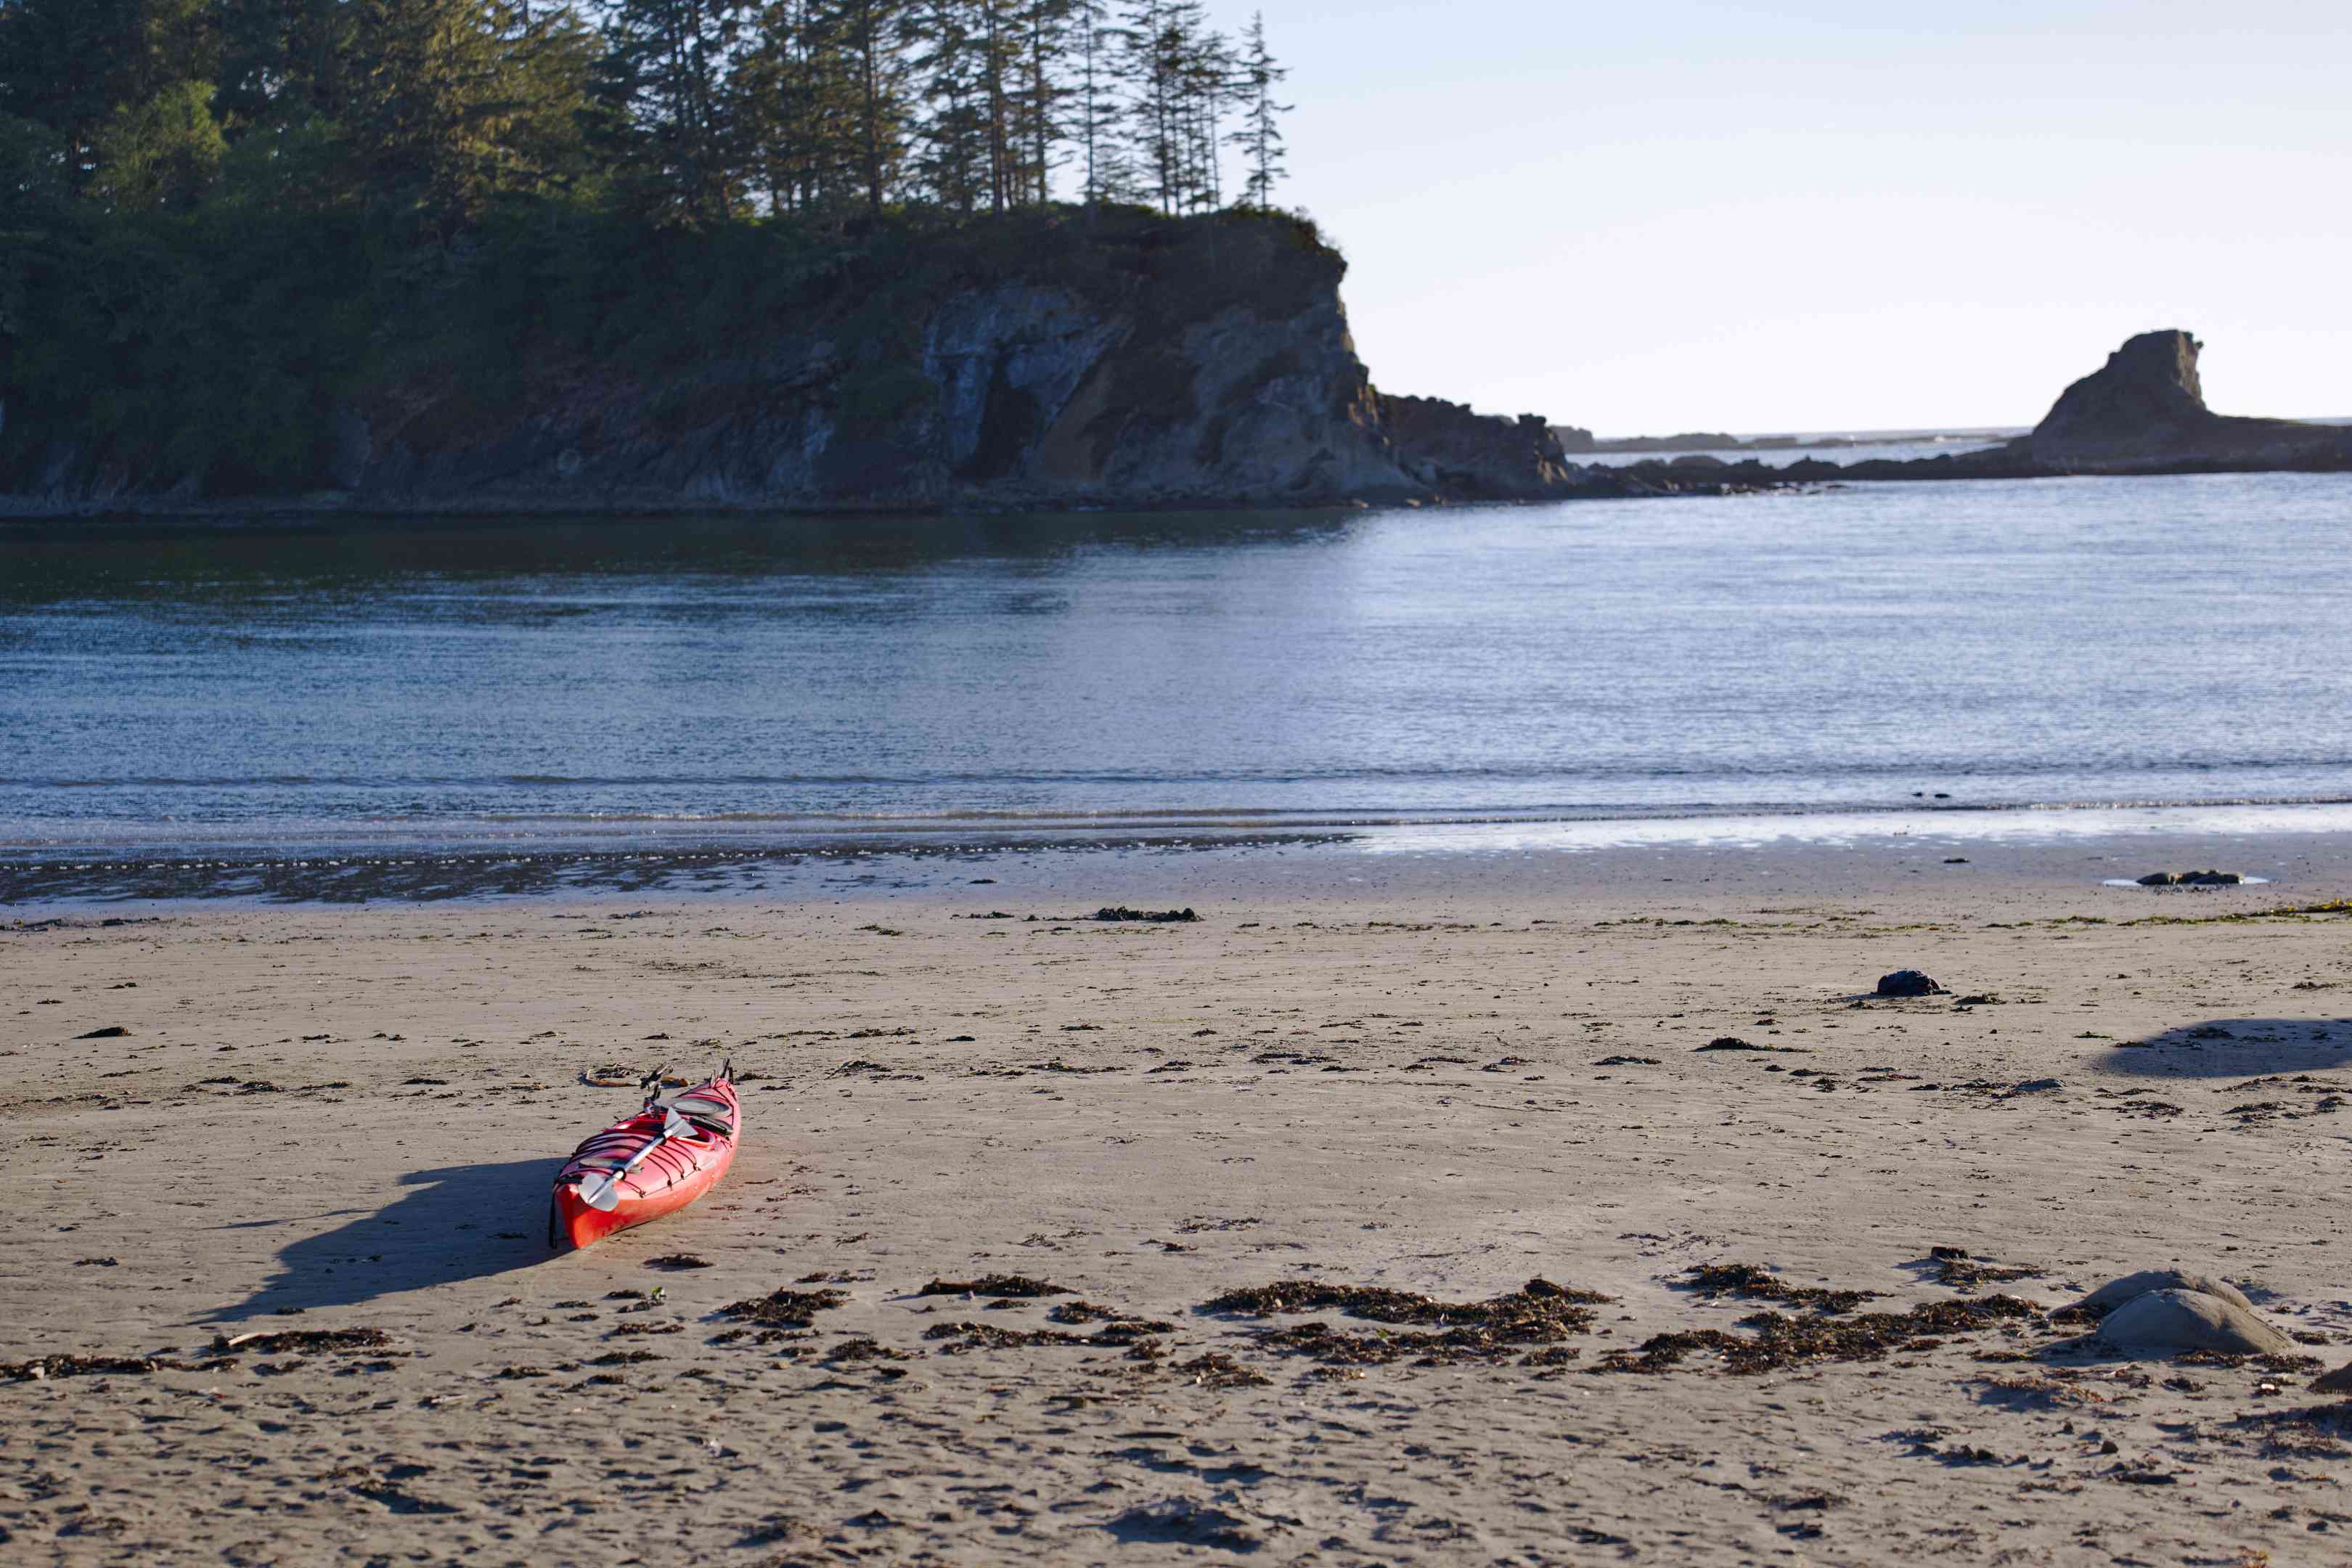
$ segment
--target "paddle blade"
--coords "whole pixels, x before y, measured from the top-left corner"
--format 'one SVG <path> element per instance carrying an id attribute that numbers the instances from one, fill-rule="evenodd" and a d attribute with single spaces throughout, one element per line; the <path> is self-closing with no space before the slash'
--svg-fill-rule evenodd
<path id="1" fill-rule="evenodd" d="M 661 1135 L 666 1139 L 677 1139 L 693 1136 L 695 1130 L 694 1125 L 673 1109 L 666 1110 L 666 1118 Z"/>
<path id="2" fill-rule="evenodd" d="M 604 1175 L 592 1178 L 581 1184 L 578 1189 L 580 1199 L 590 1207 L 600 1212 L 610 1212 L 616 1207 L 619 1200 L 617 1176 Z"/>

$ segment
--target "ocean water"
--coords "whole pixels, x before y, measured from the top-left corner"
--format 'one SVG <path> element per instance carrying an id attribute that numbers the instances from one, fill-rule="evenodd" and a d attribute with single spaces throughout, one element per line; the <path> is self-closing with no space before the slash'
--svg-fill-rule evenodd
<path id="1" fill-rule="evenodd" d="M 1670 463 L 1684 456 L 1705 456 L 1730 464 L 1753 460 L 1768 467 L 1788 467 L 1802 459 L 1843 465 L 1873 460 L 1916 460 L 1985 450 L 2003 444 L 2004 437 L 1955 436 L 1901 440 L 1873 437 L 1863 445 L 1801 445 L 1749 450 L 1722 450 L 1702 453 L 1623 451 L 1570 454 L 1570 460 L 1580 465 L 1618 467 L 1650 461 Z"/>
<path id="2" fill-rule="evenodd" d="M 958 518 L 389 521 L 195 529 L 55 524 L 0 528 L 0 898 L 28 896 L 5 868 L 47 867 L 46 893 L 71 892 L 57 868 L 214 856 L 804 847 L 855 839 L 965 846 L 1009 839 L 1319 833 L 1359 826 L 1770 819 L 1885 811 L 2352 800 L 2352 477 L 2237 476 L 1852 486 L 1791 495 L 1396 510 Z"/>

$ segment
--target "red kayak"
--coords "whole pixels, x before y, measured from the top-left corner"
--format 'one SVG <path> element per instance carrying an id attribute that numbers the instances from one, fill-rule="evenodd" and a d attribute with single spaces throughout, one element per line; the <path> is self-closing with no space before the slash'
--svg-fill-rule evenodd
<path id="1" fill-rule="evenodd" d="M 662 1102 L 658 1072 L 647 1080 L 650 1089 L 641 1111 L 583 1141 L 555 1177 L 549 1220 L 549 1244 L 552 1248 L 567 1237 L 573 1247 L 584 1247 L 614 1232 L 660 1217 L 692 1204 L 715 1185 L 731 1163 L 740 1136 L 741 1115 L 730 1063 L 711 1079 Z"/>

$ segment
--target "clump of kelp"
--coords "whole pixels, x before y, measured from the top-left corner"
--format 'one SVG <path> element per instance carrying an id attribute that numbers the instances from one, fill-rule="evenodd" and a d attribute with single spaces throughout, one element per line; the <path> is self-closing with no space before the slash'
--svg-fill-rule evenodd
<path id="1" fill-rule="evenodd" d="M 2005 1324 L 2041 1319 L 2041 1308 L 2016 1297 L 1998 1295 L 1921 1305 L 1903 1314 L 1879 1312 L 1843 1317 L 1826 1315 L 1798 1318 L 1777 1312 L 1760 1312 L 1740 1321 L 1754 1332 L 1745 1335 L 1717 1330 L 1684 1331 L 1657 1335 L 1635 1348 L 1606 1352 L 1589 1370 L 1594 1373 L 1665 1373 L 1701 1352 L 1719 1356 L 1723 1370 L 1738 1375 L 1750 1375 L 1812 1363 L 1875 1361 L 1892 1353 L 1922 1352 L 1937 1347 L 1947 1336 L 1973 1333 Z"/>
<path id="2" fill-rule="evenodd" d="M 373 1328 L 249 1332 L 214 1340 L 211 1349 L 216 1355 L 231 1352 L 264 1353 L 339 1352 L 382 1349 L 392 1345 L 392 1337 L 383 1331 Z"/>
<path id="3" fill-rule="evenodd" d="M 1048 1282 L 1015 1274 L 988 1274 L 971 1280 L 952 1280 L 936 1277 L 914 1293 L 919 1296 L 965 1295 L 1001 1299 L 1029 1299 L 1076 1294 L 1072 1290 Z"/>
<path id="4" fill-rule="evenodd" d="M 233 1336 L 215 1335 L 205 1352 L 209 1359 L 189 1363 L 165 1352 L 135 1355 L 65 1353 L 37 1357 L 20 1362 L 0 1362 L 0 1380 L 36 1381 L 69 1376 L 145 1375 L 160 1372 L 219 1371 L 236 1367 L 242 1354 L 377 1351 L 393 1345 L 392 1336 L 379 1328 L 245 1332 Z"/>
<path id="5" fill-rule="evenodd" d="M 719 1309 L 718 1315 L 769 1329 L 807 1329 L 813 1326 L 815 1313 L 837 1308 L 850 1300 L 846 1292 L 830 1288 L 802 1291 L 781 1287 L 763 1297 L 744 1300 Z"/>
<path id="6" fill-rule="evenodd" d="M 2031 1265 L 2000 1264 L 1988 1258 L 1973 1258 L 1967 1250 L 1954 1247 L 1939 1246 L 1930 1247 L 1930 1260 L 1935 1266 L 1935 1279 L 1938 1283 L 1966 1294 L 1985 1284 L 2007 1283 L 2041 1275 L 2044 1270 Z"/>
<path id="7" fill-rule="evenodd" d="M 1740 1299 L 1771 1300 L 1810 1307 L 1822 1313 L 1837 1314 L 1851 1311 L 1864 1301 L 1880 1297 L 1879 1291 L 1794 1286 L 1781 1280 L 1768 1268 L 1749 1263 L 1693 1266 L 1680 1282 L 1684 1288 L 1710 1300 L 1730 1295 Z"/>
<path id="8" fill-rule="evenodd" d="M 1424 1365 L 1502 1359 L 1589 1331 L 1593 1320 L 1592 1306 L 1614 1300 L 1601 1293 L 1565 1287 L 1538 1277 L 1516 1291 L 1478 1302 L 1451 1302 L 1385 1288 L 1293 1281 L 1229 1291 L 1201 1305 L 1201 1311 L 1258 1317 L 1331 1310 L 1363 1321 L 1437 1330 L 1434 1333 L 1379 1331 L 1354 1333 L 1318 1322 L 1261 1331 L 1255 1337 L 1258 1347 L 1278 1354 L 1305 1356 L 1330 1366 L 1365 1366 L 1411 1360 Z"/>
<path id="9" fill-rule="evenodd" d="M 1101 1349 L 1142 1346 L 1146 1342 L 1175 1332 L 1175 1324 L 1162 1321 L 1122 1318 L 1111 1320 L 1091 1335 L 1048 1329 L 1019 1330 L 966 1321 L 937 1324 L 924 1331 L 925 1340 L 954 1342 L 941 1346 L 944 1353 L 953 1354 L 979 1349 L 992 1350 L 1032 1346 L 1072 1346 Z"/>

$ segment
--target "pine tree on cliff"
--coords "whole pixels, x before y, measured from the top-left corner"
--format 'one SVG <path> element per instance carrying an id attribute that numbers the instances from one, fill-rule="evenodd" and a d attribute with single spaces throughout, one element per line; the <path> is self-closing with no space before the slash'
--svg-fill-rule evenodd
<path id="1" fill-rule="evenodd" d="M 755 17 L 729 81 L 745 157 L 747 181 L 763 194 L 770 213 L 815 212 L 853 201 L 857 194 L 856 97 L 852 70 L 834 33 L 832 16 L 815 0 L 766 0 Z"/>
<path id="2" fill-rule="evenodd" d="M 1017 43 L 1011 16 L 1012 0 L 971 0 L 977 13 L 982 88 L 984 95 L 984 114 L 990 210 L 1000 215 L 1013 199 L 1013 163 L 1014 153 L 1010 79 Z"/>
<path id="3" fill-rule="evenodd" d="M 1081 172 L 1081 201 L 1087 205 L 1124 199 L 1132 185 L 1125 149 L 1126 114 L 1116 89 L 1115 68 L 1119 38 L 1107 0 L 1072 0 L 1069 16 L 1071 116 L 1067 130 L 1076 147 Z"/>
<path id="4" fill-rule="evenodd" d="M 1178 178 L 1178 91 L 1169 0 L 1129 0 L 1116 37 L 1118 47 L 1113 58 L 1112 75 L 1127 100 L 1131 139 L 1138 156 L 1138 185 L 1166 212 L 1173 212 Z"/>
<path id="5" fill-rule="evenodd" d="M 914 0 L 827 0 L 829 25 L 848 71 L 853 119 L 851 140 L 856 172 L 870 216 L 877 218 L 900 175 L 911 113 L 907 49 L 919 30 Z"/>
<path id="6" fill-rule="evenodd" d="M 1237 69 L 1230 39 L 1207 25 L 1205 7 L 1197 0 L 1180 0 L 1171 10 L 1181 18 L 1177 61 L 1180 112 L 1182 130 L 1180 205 L 1192 211 L 1214 210 L 1223 205 L 1220 121 L 1235 100 L 1238 87 Z"/>
<path id="7" fill-rule="evenodd" d="M 635 133 L 635 182 L 646 206 L 657 215 L 699 226 L 719 223 L 735 215 L 741 162 L 725 80 L 730 52 L 740 35 L 745 8 L 741 0 L 612 0 L 605 21 L 610 89 Z"/>
<path id="8" fill-rule="evenodd" d="M 531 16 L 518 0 L 362 0 L 355 5 L 344 109 L 340 119 L 360 197 L 368 207 L 431 237 L 446 240 L 471 223 L 498 194 L 544 191 L 579 176 L 585 158 L 579 121 L 585 103 L 593 45 L 569 7 L 544 4 Z"/>
<path id="9" fill-rule="evenodd" d="M 218 163 L 219 133 L 204 110 L 218 59 L 218 47 L 200 0 L 0 0 L 0 114 L 32 122 L 50 132 L 68 187 L 95 195 L 116 207 L 151 205 L 136 196 L 119 198 L 115 166 L 127 157 L 168 156 L 157 144 L 168 140 L 209 142 L 211 163 Z M 188 123 L 191 102 L 205 123 Z"/>
<path id="10" fill-rule="evenodd" d="M 1208 26 L 1202 0 L 1129 0 L 1120 29 L 1113 73 L 1128 99 L 1130 135 L 1138 155 L 1138 182 L 1143 194 L 1169 214 L 1213 208 L 1222 202 L 1218 124 L 1235 90 L 1236 70 L 1229 40 Z"/>
<path id="11" fill-rule="evenodd" d="M 911 32 L 916 41 L 909 61 L 925 109 L 914 165 L 915 177 L 923 193 L 940 205 L 964 216 L 973 212 L 987 184 L 987 131 L 982 46 L 973 30 L 974 14 L 961 0 L 927 0 L 915 14 Z"/>
<path id="12" fill-rule="evenodd" d="M 1276 63 L 1267 45 L 1263 11 L 1254 13 L 1240 63 L 1244 108 L 1244 123 L 1231 139 L 1243 153 L 1249 171 L 1244 188 L 1243 203 L 1261 208 L 1269 207 L 1274 185 L 1286 175 L 1285 141 L 1278 120 L 1293 107 L 1275 101 L 1274 87 L 1287 78 L 1288 70 Z"/>
<path id="13" fill-rule="evenodd" d="M 1016 15 L 1020 37 L 1012 91 L 1013 124 L 1021 153 L 1016 164 L 1015 200 L 1042 203 L 1051 200 L 1051 172 L 1056 161 L 1055 150 L 1067 137 L 1063 109 L 1071 90 L 1067 81 L 1071 68 L 1073 0 L 1024 0 Z"/>

